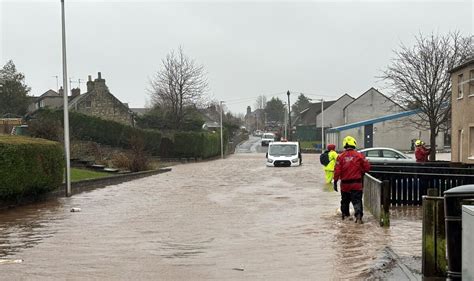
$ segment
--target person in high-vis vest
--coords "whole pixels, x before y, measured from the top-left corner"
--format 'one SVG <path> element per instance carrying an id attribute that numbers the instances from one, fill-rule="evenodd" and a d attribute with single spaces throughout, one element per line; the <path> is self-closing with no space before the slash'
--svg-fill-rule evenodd
<path id="1" fill-rule="evenodd" d="M 325 167 L 324 165 L 325 176 L 325 180 L 327 184 L 331 183 L 334 177 L 334 171 L 338 155 L 336 151 L 335 150 L 336 146 L 333 144 L 328 144 L 327 146 L 329 162 Z"/>
<path id="2" fill-rule="evenodd" d="M 426 148 L 424 142 L 420 140 L 416 140 L 415 144 L 416 148 L 415 153 L 416 162 L 426 162 L 428 161 L 428 157 L 430 154 L 431 153 L 431 149 Z"/>

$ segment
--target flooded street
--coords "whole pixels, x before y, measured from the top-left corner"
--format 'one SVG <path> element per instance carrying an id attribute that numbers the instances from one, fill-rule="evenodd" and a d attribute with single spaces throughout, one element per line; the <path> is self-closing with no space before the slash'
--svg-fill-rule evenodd
<path id="1" fill-rule="evenodd" d="M 392 215 L 392 226 L 388 229 L 380 228 L 369 212 L 365 213 L 365 224 L 360 225 L 348 220 L 342 222 L 337 212 L 341 195 L 324 184 L 324 177 L 317 154 L 303 154 L 303 166 L 290 168 L 265 168 L 265 154 L 256 148 L 252 153 L 239 153 L 220 160 L 174 166 L 170 172 L 80 194 L 75 196 L 0 212 L 0 258 L 11 260 L 23 259 L 21 263 L 0 263 L 0 280 L 128 280 L 314 280 L 359 279 L 366 278 L 388 245 L 403 259 L 421 255 L 421 214 L 418 208 L 395 210 Z M 80 213 L 70 213 L 72 207 L 82 208 Z M 246 144 L 249 150 L 259 144 Z M 240 152 L 246 152 L 242 146 Z"/>

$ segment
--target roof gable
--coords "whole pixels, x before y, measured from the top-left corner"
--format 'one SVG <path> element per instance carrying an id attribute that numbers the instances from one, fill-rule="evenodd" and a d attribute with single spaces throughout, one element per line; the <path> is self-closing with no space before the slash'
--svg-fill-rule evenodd
<path id="1" fill-rule="evenodd" d="M 55 91 L 51 89 L 50 89 L 44 93 L 40 96 L 40 98 L 50 96 L 62 96 L 62 95 Z"/>
<path id="2" fill-rule="evenodd" d="M 374 93 L 381 96 L 382 97 L 386 100 L 390 102 L 394 105 L 398 107 L 402 110 L 404 110 L 404 108 L 400 105 L 373 87 L 372 87 L 358 97 L 354 99 L 351 103 L 347 104 L 344 108 L 344 111 L 351 105 L 359 101 L 366 96 L 372 93 Z"/>
<path id="3" fill-rule="evenodd" d="M 72 100 L 69 103 L 69 107 L 70 109 L 74 109 L 80 102 L 88 97 L 92 97 L 99 94 L 99 92 L 95 89 L 90 90 L 92 91 L 87 92 L 76 97 Z M 108 96 L 112 99 L 116 101 L 119 105 L 125 109 L 130 112 L 130 109 L 117 98 L 107 89 L 108 90 L 101 90 L 102 93 Z"/>
<path id="4" fill-rule="evenodd" d="M 310 103 L 308 108 L 307 108 L 301 112 L 297 122 L 307 125 L 316 123 L 316 118 L 321 112 L 321 102 L 316 102 L 318 103 Z M 334 100 L 332 101 L 323 101 L 323 110 L 325 110 L 328 108 L 338 100 Z"/>

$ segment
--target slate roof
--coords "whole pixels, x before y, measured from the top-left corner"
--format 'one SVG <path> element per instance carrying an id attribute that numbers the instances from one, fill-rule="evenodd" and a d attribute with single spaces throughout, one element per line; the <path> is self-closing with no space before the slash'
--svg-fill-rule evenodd
<path id="1" fill-rule="evenodd" d="M 311 103 L 308 108 L 307 108 L 300 113 L 298 118 L 294 121 L 294 124 L 301 125 L 314 125 L 316 121 L 316 116 L 320 114 L 321 112 L 321 102 L 316 102 L 318 103 Z M 338 100 L 334 100 L 332 101 L 324 101 L 323 103 L 324 111 L 328 108 Z"/>

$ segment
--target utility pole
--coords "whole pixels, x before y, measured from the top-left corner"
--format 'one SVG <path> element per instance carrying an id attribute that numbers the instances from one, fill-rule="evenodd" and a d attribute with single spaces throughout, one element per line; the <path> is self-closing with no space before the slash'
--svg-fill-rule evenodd
<path id="1" fill-rule="evenodd" d="M 223 105 L 224 101 L 220 101 L 220 133 L 221 151 L 221 159 L 224 159 L 223 142 Z"/>
<path id="2" fill-rule="evenodd" d="M 259 122 L 258 118 L 258 114 L 256 111 L 255 115 L 256 119 L 256 130 L 259 130 L 258 123 Z"/>
<path id="3" fill-rule="evenodd" d="M 287 93 L 288 99 L 288 113 L 289 127 L 288 140 L 292 141 L 291 127 L 292 129 L 291 124 L 291 114 L 290 97 L 290 92 L 288 89 Z"/>
<path id="4" fill-rule="evenodd" d="M 265 132 L 267 129 L 267 114 L 268 113 L 264 112 L 264 124 Z"/>
<path id="5" fill-rule="evenodd" d="M 70 154 L 69 131 L 69 123 L 68 104 L 67 73 L 66 50 L 66 42 L 65 19 L 65 15 L 64 0 L 61 0 L 62 24 L 62 50 L 63 72 L 63 80 L 64 92 L 63 96 L 64 128 L 64 139 L 66 167 L 65 175 L 66 189 L 66 196 L 71 196 L 71 189 L 70 166 Z"/>
<path id="6" fill-rule="evenodd" d="M 285 109 L 284 112 L 284 137 L 286 141 L 287 139 L 287 124 L 288 120 L 287 117 L 287 113 Z"/>
<path id="7" fill-rule="evenodd" d="M 325 143 L 324 128 L 324 107 L 323 103 L 324 101 L 322 97 L 321 100 L 321 148 L 322 150 L 320 151 L 323 151 L 325 146 L 324 147 Z"/>

